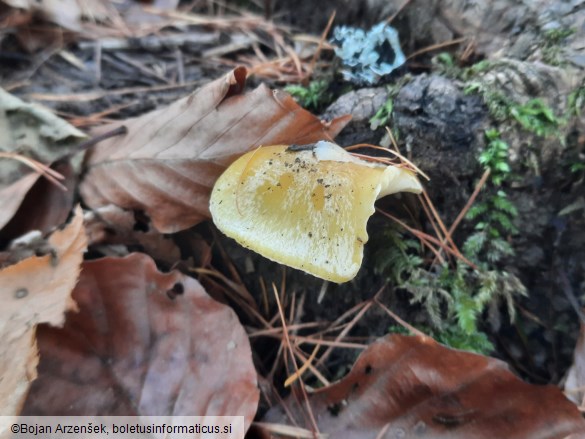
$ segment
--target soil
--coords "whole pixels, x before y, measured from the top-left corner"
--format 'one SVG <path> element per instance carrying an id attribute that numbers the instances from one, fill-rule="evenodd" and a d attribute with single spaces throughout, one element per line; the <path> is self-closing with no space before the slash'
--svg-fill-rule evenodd
<path id="1" fill-rule="evenodd" d="M 497 347 L 494 355 L 507 361 L 520 375 L 533 382 L 558 384 L 571 363 L 580 320 L 572 300 L 582 306 L 585 295 L 585 217 L 577 202 L 585 197 L 584 174 L 571 172 L 569 167 L 585 155 L 585 113 L 561 127 L 558 135 L 544 137 L 531 134 L 510 120 L 495 121 L 480 96 L 465 93 L 465 82 L 432 63 L 432 52 L 414 58 L 375 87 L 356 87 L 340 96 L 321 114 L 325 120 L 348 112 L 354 119 L 336 140 L 341 145 L 384 142 L 384 128 L 371 129 L 369 120 L 390 96 L 389 87 L 405 76 L 409 76 L 395 92 L 391 126 L 400 134 L 399 143 L 414 162 L 432 178 L 426 187 L 445 224 L 451 224 L 466 203 L 483 171 L 476 158 L 485 145 L 484 130 L 496 125 L 511 148 L 510 160 L 515 180 L 505 189 L 520 213 L 516 221 L 520 233 L 510 238 L 517 255 L 501 262 L 501 267 L 517 275 L 528 289 L 528 297 L 517 300 L 518 314 L 515 324 L 502 317 L 500 328 L 483 325 Z M 403 50 L 407 55 L 426 47 L 469 35 L 475 35 L 473 47 L 445 46 L 463 68 L 483 59 L 492 61 L 494 68 L 481 77 L 484 82 L 494 81 L 505 93 L 522 101 L 541 97 L 559 116 L 566 108 L 569 95 L 585 78 L 585 0 L 528 1 L 498 0 L 483 2 L 468 0 L 400 0 L 324 1 L 316 13 L 313 1 L 271 1 L 271 13 L 277 23 L 291 24 L 302 32 L 322 33 L 333 9 L 337 10 L 336 23 L 368 26 L 398 13 L 392 24 L 399 30 Z M 87 96 L 85 100 L 43 101 L 61 115 L 87 116 L 119 106 L 108 118 L 122 119 L 140 114 L 173 101 L 200 85 L 231 69 L 200 56 L 218 42 L 181 46 L 184 85 L 172 86 L 152 75 L 140 74 L 126 59 L 136 60 L 147 66 L 161 65 L 168 75 L 179 74 L 175 49 L 141 49 L 102 51 L 101 75 L 95 68 L 95 48 L 90 44 L 73 44 L 69 50 L 83 62 L 87 70 L 79 70 L 61 57 L 24 53 L 13 37 L 3 39 L 0 84 L 22 98 L 33 98 L 42 93 L 65 95 L 104 91 L 103 96 Z M 387 282 L 374 272 L 374 252 L 368 251 L 359 277 L 344 285 L 327 285 L 322 302 L 317 301 L 324 281 L 283 267 L 242 248 L 215 231 L 211 224 L 201 224 L 188 233 L 218 240 L 238 270 L 246 287 L 262 303 L 261 280 L 267 288 L 273 283 L 280 286 L 284 275 L 288 291 L 295 292 L 298 322 L 332 322 L 352 307 L 374 296 Z M 349 339 L 372 340 L 385 334 L 394 322 L 381 310 L 372 308 L 354 329 Z M 409 295 L 389 284 L 381 294 L 381 301 L 410 323 L 424 323 L 420 309 L 409 304 Z M 543 61 L 543 34 L 555 28 L 575 28 L 575 33 L 561 43 L 563 63 L 551 66 Z M 332 377 L 344 375 L 358 352 L 340 349 L 326 363 Z M 263 340 L 254 344 L 260 373 L 269 373 L 276 346 Z M 388 221 L 376 215 L 369 222 L 370 248 L 379 243 Z M 406 198 L 423 230 L 431 231 L 414 199 Z M 471 229 L 464 221 L 454 236 L 459 245 Z M 106 91 L 134 87 L 164 88 L 113 94 Z M 217 251 L 214 264 L 228 271 Z M 334 91 L 348 88 L 338 77 Z M 383 200 L 383 207 L 396 208 L 393 200 Z M 569 206 L 578 206 L 569 214 L 561 212 Z M 272 82 L 275 88 L 285 84 Z"/>

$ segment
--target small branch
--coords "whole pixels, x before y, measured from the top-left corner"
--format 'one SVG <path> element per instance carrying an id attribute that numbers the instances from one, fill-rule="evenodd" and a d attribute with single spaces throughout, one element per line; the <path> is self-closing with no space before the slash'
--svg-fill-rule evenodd
<path id="1" fill-rule="evenodd" d="M 125 134 L 129 131 L 126 126 L 122 125 L 114 129 L 96 136 L 90 139 L 84 141 L 77 145 L 76 149 L 74 153 L 89 149 L 89 148 L 102 141 L 113 137 Z"/>

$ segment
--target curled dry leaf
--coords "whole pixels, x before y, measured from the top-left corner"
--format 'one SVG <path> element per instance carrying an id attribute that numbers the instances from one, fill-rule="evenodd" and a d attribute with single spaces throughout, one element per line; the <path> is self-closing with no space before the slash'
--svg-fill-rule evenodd
<path id="1" fill-rule="evenodd" d="M 335 439 L 354 438 L 396 438 L 401 437 L 465 439 L 522 438 L 556 439 L 585 437 L 585 422 L 574 405 L 567 400 L 558 388 L 551 386 L 538 386 L 525 383 L 511 373 L 503 361 L 447 348 L 428 338 L 391 335 L 374 343 L 360 356 L 349 374 L 339 382 L 317 391 L 310 397 L 309 402 L 320 431 Z M 266 415 L 265 422 L 288 423 L 281 407 L 275 407 Z M 303 420 L 299 406 L 290 398 L 285 402 L 290 413 L 298 420 Z"/>
<path id="2" fill-rule="evenodd" d="M 157 232 L 144 223 L 138 221 L 133 212 L 121 209 L 111 204 L 98 209 L 84 213 L 84 223 L 88 234 L 89 245 L 97 246 L 122 244 L 135 249 L 137 247 L 149 255 L 157 262 L 164 262 L 169 268 L 181 260 L 181 253 L 179 248 L 171 237 Z"/>
<path id="3" fill-rule="evenodd" d="M 39 179 L 41 175 L 34 172 L 31 172 L 21 177 L 12 183 L 0 189 L 0 204 L 2 205 L 2 209 L 0 209 L 0 229 L 2 229 L 13 217 L 18 210 L 28 192 Z"/>
<path id="4" fill-rule="evenodd" d="M 75 309 L 75 303 L 70 296 L 78 276 L 86 244 L 81 209 L 77 207 L 73 221 L 62 230 L 54 232 L 49 239 L 50 253 L 44 256 L 33 256 L 8 267 L 0 270 L 0 335 L 3 345 L 0 351 L 0 368 L 2 375 L 0 382 L 0 405 L 3 415 L 14 415 L 18 413 L 29 385 L 36 375 L 37 349 L 34 335 L 37 323 L 46 323 L 53 326 L 61 326 L 65 319 L 65 311 Z"/>
<path id="5" fill-rule="evenodd" d="M 190 227 L 209 217 L 209 198 L 213 184 L 226 167 L 242 154 L 261 145 L 309 143 L 319 140 L 331 140 L 347 122 L 347 118 L 341 118 L 326 124 L 300 107 L 288 94 L 261 86 L 249 93 L 241 94 L 245 85 L 246 69 L 240 66 L 228 74 L 167 107 L 124 122 L 129 131 L 125 137 L 118 137 L 99 143 L 87 156 L 87 174 L 81 184 L 80 191 L 86 203 L 94 209 L 111 203 L 126 209 L 142 210 L 151 218 L 154 226 L 159 232 L 172 233 Z M 116 127 L 112 125 L 104 128 L 108 130 Z"/>
<path id="6" fill-rule="evenodd" d="M 7 4 L 15 8 L 26 10 L 39 15 L 50 21 L 59 25 L 66 29 L 74 31 L 79 31 L 83 30 L 83 25 L 82 21 L 84 17 L 90 17 L 94 20 L 99 21 L 106 21 L 111 17 L 111 13 L 115 11 L 109 1 L 103 0 L 95 0 L 90 2 L 77 0 L 3 0 Z"/>
<path id="7" fill-rule="evenodd" d="M 39 105 L 27 103 L 0 89 L 0 154 L 0 206 L 0 230 L 15 216 L 29 191 L 37 183 L 36 190 L 57 198 L 61 196 L 72 198 L 72 194 L 60 194 L 53 191 L 59 191 L 58 187 L 44 186 L 49 183 L 38 179 L 42 178 L 28 166 L 10 156 L 18 153 L 22 159 L 31 158 L 45 164 L 55 163 L 56 167 L 69 166 L 56 163 L 59 159 L 75 151 L 76 145 L 87 136 L 47 109 Z M 54 215 L 49 209 L 34 211 L 37 224 L 43 223 L 41 216 Z M 68 214 L 71 204 L 63 202 L 69 206 L 65 210 L 57 209 L 60 221 Z M 73 172 L 65 182 L 65 186 L 72 184 Z M 60 223 L 52 224 L 49 217 L 43 224 L 53 226 Z M 42 226 L 44 232 L 49 229 Z"/>
<path id="8" fill-rule="evenodd" d="M 233 310 L 209 297 L 197 281 L 178 272 L 160 273 L 151 258 L 143 254 L 134 253 L 124 258 L 105 258 L 84 263 L 79 281 L 72 295 L 79 307 L 79 313 L 69 313 L 63 330 L 40 325 L 37 336 L 40 354 L 39 375 L 29 392 L 23 412 L 28 415 L 187 415 L 191 416 L 218 415 L 243 415 L 248 427 L 256 412 L 259 395 L 249 341 Z"/>
<path id="9" fill-rule="evenodd" d="M 23 188 L 15 190 L 17 198 L 22 197 L 14 215 L 0 230 L 0 246 L 15 238 L 33 230 L 38 230 L 43 234 L 48 232 L 65 221 L 71 210 L 74 199 L 76 177 L 72 165 L 67 161 L 58 161 L 52 165 L 51 169 L 57 172 L 65 178 L 60 181 L 64 188 L 59 187 L 45 178 L 33 173 L 22 178 L 15 183 L 25 185 L 32 179 L 36 182 L 28 189 Z M 5 213 L 3 208 L 0 212 L 0 217 L 4 218 Z"/>
<path id="10" fill-rule="evenodd" d="M 314 144 L 301 146 L 276 145 L 257 149 L 242 156 L 223 173 L 216 183 L 211 196 L 210 207 L 214 222 L 219 229 L 245 246 L 273 260 L 307 272 L 320 278 L 339 283 L 351 280 L 357 273 L 362 263 L 364 246 L 368 239 L 366 228 L 369 217 L 375 212 L 374 203 L 378 198 L 401 191 L 420 193 L 422 188 L 414 173 L 407 169 L 370 162 L 357 158 L 333 143 L 321 141 Z"/>

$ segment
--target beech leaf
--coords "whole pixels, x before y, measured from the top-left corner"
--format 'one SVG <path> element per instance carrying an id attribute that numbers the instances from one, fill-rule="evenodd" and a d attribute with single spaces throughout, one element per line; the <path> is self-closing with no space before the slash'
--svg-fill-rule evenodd
<path id="1" fill-rule="evenodd" d="M 65 164 L 56 162 L 65 156 L 74 152 L 78 143 L 87 137 L 86 135 L 48 109 L 38 104 L 25 102 L 0 88 L 0 154 L 0 206 L 0 230 L 15 216 L 26 196 L 36 182 L 36 189 L 56 198 L 63 195 L 53 191 L 61 190 L 52 185 L 47 187 L 44 177 L 39 183 L 40 173 L 32 172 L 30 167 L 10 156 L 10 154 L 17 154 L 25 158 L 31 158 L 45 164 L 55 163 L 56 172 L 63 172 Z M 58 213 L 48 213 L 49 208 L 35 213 L 39 218 L 28 222 L 47 225 L 49 221 L 43 221 L 45 215 L 56 215 L 63 219 L 62 211 L 58 209 Z M 72 186 L 73 172 L 65 183 L 66 186 Z M 70 201 L 64 217 L 69 213 L 71 205 Z M 68 199 L 72 201 L 72 195 L 64 194 Z M 50 227 L 42 229 L 46 232 Z"/>
<path id="2" fill-rule="evenodd" d="M 241 94 L 245 85 L 246 69 L 240 66 L 225 76 L 206 85 L 189 96 L 179 100 L 169 106 L 123 122 L 129 132 L 123 137 L 116 137 L 100 143 L 88 154 L 86 175 L 79 188 L 85 202 L 94 209 L 112 203 L 122 208 L 144 211 L 151 219 L 155 228 L 162 233 L 173 233 L 190 227 L 210 217 L 208 204 L 212 186 L 227 166 L 244 153 L 262 145 L 299 143 L 303 144 L 323 140 L 331 140 L 347 122 L 348 118 L 340 118 L 326 124 L 301 108 L 290 95 L 281 91 L 272 91 L 263 84 L 250 93 Z M 105 126 L 107 130 L 115 129 L 118 125 Z"/>
<path id="3" fill-rule="evenodd" d="M 256 374 L 252 361 L 249 340 L 236 315 L 230 308 L 210 298 L 196 280 L 175 271 L 165 274 L 158 271 L 153 260 L 145 254 L 134 253 L 124 258 L 104 258 L 84 263 L 79 281 L 72 295 L 79 305 L 79 313 L 69 313 L 63 329 L 40 325 L 38 332 L 40 358 L 38 379 L 32 384 L 22 415 L 72 415 L 165 416 L 170 415 L 199 416 L 244 416 L 247 427 L 256 413 L 259 395 Z"/>
<path id="4" fill-rule="evenodd" d="M 36 367 L 38 359 L 35 338 L 36 324 L 43 323 L 54 326 L 60 326 L 64 323 L 66 311 L 76 309 L 75 303 L 70 296 L 78 277 L 86 244 L 86 239 L 81 210 L 78 206 L 72 222 L 62 230 L 54 232 L 48 239 L 49 253 L 43 256 L 33 256 L 0 270 L 0 335 L 3 346 L 0 352 L 0 368 L 3 372 L 0 381 L 0 406 L 3 415 L 16 415 L 19 411 L 30 382 L 36 377 Z"/>
<path id="5" fill-rule="evenodd" d="M 555 386 L 537 386 L 523 382 L 509 371 L 506 364 L 498 360 L 479 355 L 447 348 L 427 337 L 390 335 L 374 343 L 360 355 L 349 374 L 336 384 L 318 390 L 309 397 L 309 403 L 321 433 L 337 439 L 360 438 L 395 438 L 402 437 L 464 439 L 495 438 L 518 439 L 531 438 L 554 439 L 583 437 L 585 433 L 585 422 L 574 405 Z M 276 406 L 267 413 L 264 422 L 288 423 L 282 407 Z M 302 421 L 301 410 L 293 397 L 284 401 L 287 413 Z"/>
<path id="6" fill-rule="evenodd" d="M 2 219 L 6 218 L 4 209 L 0 209 L 0 245 L 33 230 L 39 230 L 43 235 L 65 221 L 70 213 L 73 203 L 75 191 L 76 177 L 73 168 L 69 161 L 56 161 L 50 168 L 65 177 L 60 182 L 65 188 L 65 190 L 35 173 L 28 174 L 16 181 L 15 197 L 20 200 L 16 209 L 8 208 L 11 218 L 3 224 Z M 29 181 L 35 182 L 29 186 Z M 8 204 L 13 204 L 11 199 Z"/>

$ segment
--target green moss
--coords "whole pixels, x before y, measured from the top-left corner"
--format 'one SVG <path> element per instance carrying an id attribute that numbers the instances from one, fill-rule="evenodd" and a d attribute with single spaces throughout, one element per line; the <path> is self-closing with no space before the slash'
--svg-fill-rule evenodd
<path id="1" fill-rule="evenodd" d="M 507 96 L 501 92 L 478 81 L 470 81 L 464 89 L 464 93 L 469 94 L 476 93 L 481 95 L 493 119 L 498 122 L 513 121 L 525 130 L 540 136 L 545 137 L 553 135 L 559 135 L 559 128 L 566 123 L 565 118 L 557 116 L 554 112 L 542 99 L 538 98 L 532 99 L 523 104 L 518 103 L 513 101 Z"/>
<path id="2" fill-rule="evenodd" d="M 519 295 L 526 295 L 526 289 L 518 278 L 502 269 L 500 261 L 515 254 L 508 238 L 518 232 L 513 222 L 519 213 L 507 196 L 504 188 L 511 175 L 511 169 L 508 160 L 508 145 L 501 138 L 498 130 L 490 129 L 485 132 L 487 143 L 486 148 L 478 157 L 479 164 L 490 171 L 490 177 L 480 197 L 465 217 L 474 223 L 472 232 L 465 238 L 462 248 L 464 255 L 477 265 L 477 271 L 459 260 L 452 265 L 426 266 L 419 242 L 408 238 L 394 226 L 385 231 L 385 245 L 374 252 L 376 273 L 385 275 L 391 284 L 410 293 L 410 304 L 419 306 L 425 312 L 430 329 L 427 333 L 448 346 L 488 354 L 493 348 L 480 323 L 480 318 L 488 309 L 493 310 L 501 303 L 505 304 L 511 319 L 515 316 L 514 298 Z"/>
<path id="3" fill-rule="evenodd" d="M 571 117 L 580 117 L 582 112 L 585 107 L 585 84 L 582 84 L 570 93 L 567 100 L 567 107 L 566 116 L 570 118 Z"/>
<path id="4" fill-rule="evenodd" d="M 545 104 L 541 99 L 533 99 L 522 105 L 512 105 L 509 109 L 510 116 L 520 124 L 525 129 L 539 136 L 545 137 L 559 133 L 559 127 L 563 124 L 563 120 L 555 115 L 552 109 Z"/>
<path id="5" fill-rule="evenodd" d="M 381 126 L 387 126 L 392 116 L 393 108 L 393 104 L 394 100 L 393 97 L 389 97 L 383 106 L 379 108 L 375 115 L 369 120 L 371 129 L 374 130 Z"/>
<path id="6" fill-rule="evenodd" d="M 542 60 L 546 63 L 555 66 L 562 66 L 565 62 L 563 55 L 563 50 L 562 45 L 565 41 L 568 38 L 576 32 L 573 28 L 560 28 L 556 29 L 552 29 L 545 32 L 542 37 L 541 49 L 542 53 Z"/>
<path id="7" fill-rule="evenodd" d="M 388 97 L 385 103 L 379 108 L 374 116 L 369 120 L 371 129 L 374 130 L 378 129 L 379 127 L 388 126 L 391 121 L 394 107 L 394 100 L 401 89 L 412 78 L 408 75 L 404 75 L 394 84 L 387 87 Z"/>
<path id="8" fill-rule="evenodd" d="M 319 112 L 332 102 L 333 96 L 329 91 L 329 82 L 325 80 L 317 80 L 310 82 L 308 86 L 294 85 L 285 86 L 284 90 L 291 94 L 299 104 L 306 109 L 312 111 Z"/>
<path id="9" fill-rule="evenodd" d="M 440 330 L 427 326 L 417 326 L 416 328 L 422 332 L 432 337 L 438 342 L 455 349 L 459 349 L 474 352 L 479 354 L 488 355 L 494 351 L 494 347 L 487 337 L 485 333 L 480 332 L 472 334 L 465 333 L 457 326 L 450 327 Z M 393 325 L 388 329 L 388 333 L 397 334 L 409 334 L 408 330 L 401 326 L 397 325 Z"/>

